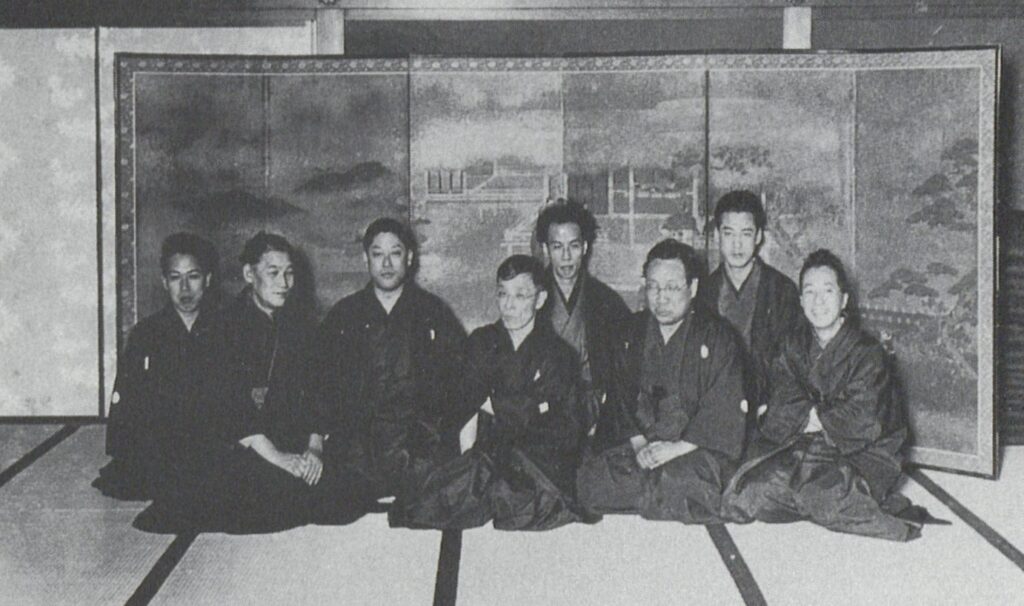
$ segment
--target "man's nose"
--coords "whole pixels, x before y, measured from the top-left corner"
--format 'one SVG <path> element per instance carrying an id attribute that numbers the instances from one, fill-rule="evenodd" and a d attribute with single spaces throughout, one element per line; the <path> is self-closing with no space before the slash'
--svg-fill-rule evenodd
<path id="1" fill-rule="evenodd" d="M 390 256 L 384 256 L 383 261 L 382 263 L 384 267 L 388 267 L 388 268 L 392 267 L 393 264 Z"/>
<path id="2" fill-rule="evenodd" d="M 572 256 L 572 253 L 569 247 L 565 247 L 561 249 L 563 250 L 561 255 L 563 260 L 567 260 L 565 261 L 571 260 Z"/>
<path id="3" fill-rule="evenodd" d="M 181 291 L 185 293 L 187 293 L 191 292 L 192 288 L 191 282 L 190 281 L 186 279 L 187 280 L 182 280 L 181 285 Z"/>

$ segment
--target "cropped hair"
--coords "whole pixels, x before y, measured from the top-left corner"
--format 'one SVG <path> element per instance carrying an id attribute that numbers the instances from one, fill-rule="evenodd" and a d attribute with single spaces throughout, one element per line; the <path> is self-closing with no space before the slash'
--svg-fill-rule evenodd
<path id="1" fill-rule="evenodd" d="M 646 278 L 650 264 L 656 260 L 678 260 L 682 262 L 685 269 L 687 284 L 692 284 L 694 279 L 702 277 L 703 269 L 703 262 L 698 253 L 690 246 L 674 239 L 665 239 L 658 243 L 648 252 L 643 268 L 643 274 Z"/>
<path id="2" fill-rule="evenodd" d="M 832 269 L 836 276 L 838 286 L 843 293 L 850 294 L 850 288 L 846 272 L 842 262 L 834 253 L 827 249 L 818 249 L 811 253 L 804 262 L 800 271 L 799 278 L 799 283 L 802 291 L 805 274 L 811 269 L 822 267 L 826 267 Z"/>
<path id="3" fill-rule="evenodd" d="M 755 194 L 747 190 L 735 190 L 727 193 L 718 200 L 714 212 L 714 222 L 716 227 L 720 229 L 722 216 L 726 213 L 751 213 L 757 230 L 764 230 L 767 222 L 767 216 L 760 198 Z"/>
<path id="4" fill-rule="evenodd" d="M 282 252 L 288 254 L 290 259 L 294 262 L 295 258 L 295 251 L 293 246 L 282 236 L 264 231 L 260 231 L 247 241 L 240 256 L 240 260 L 243 264 L 250 265 L 257 265 L 266 252 Z"/>
<path id="5" fill-rule="evenodd" d="M 509 281 L 522 274 L 529 274 L 535 286 L 540 290 L 546 290 L 544 275 L 544 265 L 536 258 L 528 255 L 520 254 L 516 254 L 508 257 L 500 264 L 497 270 L 497 281 Z"/>
<path id="6" fill-rule="evenodd" d="M 362 239 L 362 244 L 364 252 L 368 252 L 376 236 L 382 233 L 390 233 L 395 235 L 405 247 L 407 251 L 415 252 L 417 247 L 415 235 L 410 227 L 405 223 L 397 219 L 390 217 L 382 217 L 373 221 L 367 228 Z"/>
<path id="7" fill-rule="evenodd" d="M 214 246 L 207 240 L 195 234 L 187 232 L 177 232 L 164 239 L 161 246 L 160 263 L 162 274 L 167 274 L 170 268 L 170 260 L 175 255 L 188 255 L 194 258 L 204 274 L 209 275 L 215 273 L 218 262 L 218 254 Z"/>
<path id="8" fill-rule="evenodd" d="M 592 247 L 598 228 L 594 215 L 583 205 L 573 200 L 559 199 L 556 203 L 546 206 L 540 214 L 537 220 L 535 230 L 535 236 L 538 242 L 544 244 L 548 243 L 549 230 L 552 225 L 565 224 L 574 224 L 578 226 L 581 236 L 588 246 Z"/>

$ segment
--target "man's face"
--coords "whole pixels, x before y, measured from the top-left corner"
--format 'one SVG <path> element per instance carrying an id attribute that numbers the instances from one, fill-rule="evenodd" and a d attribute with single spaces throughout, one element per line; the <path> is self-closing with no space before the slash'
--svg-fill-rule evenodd
<path id="1" fill-rule="evenodd" d="M 645 278 L 645 292 L 647 307 L 659 323 L 665 325 L 674 324 L 682 320 L 689 308 L 692 298 L 696 295 L 697 279 L 688 284 L 685 266 L 679 259 L 655 259 L 648 266 Z"/>
<path id="2" fill-rule="evenodd" d="M 252 285 L 254 295 L 259 303 L 265 308 L 275 310 L 283 307 L 294 284 L 294 271 L 289 254 L 285 252 L 275 251 L 267 251 L 261 257 L 258 263 L 254 265 L 247 264 L 243 268 L 243 272 L 246 282 Z"/>
<path id="3" fill-rule="evenodd" d="M 393 291 L 401 287 L 405 280 L 408 268 L 413 262 L 412 252 L 407 249 L 395 233 L 383 232 L 376 235 L 365 254 L 368 270 L 375 287 L 382 291 L 388 292 Z"/>
<path id="4" fill-rule="evenodd" d="M 522 273 L 509 280 L 505 281 L 499 280 L 497 286 L 497 302 L 503 325 L 510 331 L 526 327 L 534 318 L 537 312 L 545 303 L 547 292 L 534 283 L 531 275 L 527 273 Z"/>
<path id="5" fill-rule="evenodd" d="M 189 314 L 196 312 L 210 281 L 210 275 L 205 273 L 194 256 L 186 254 L 173 254 L 169 260 L 168 269 L 163 277 L 163 285 L 169 296 L 173 306 L 178 313 Z"/>
<path id="6" fill-rule="evenodd" d="M 801 295 L 801 303 L 806 317 L 816 329 L 825 330 L 836 328 L 840 321 L 841 313 L 848 301 L 848 294 L 841 292 L 836 275 L 833 269 L 829 267 L 813 267 L 805 272 Z"/>
<path id="7" fill-rule="evenodd" d="M 719 248 L 723 262 L 733 269 L 743 269 L 751 263 L 763 238 L 762 230 L 757 228 L 752 214 L 745 212 L 727 212 L 722 214 L 719 229 Z"/>
<path id="8" fill-rule="evenodd" d="M 552 224 L 548 230 L 548 239 L 545 248 L 555 275 L 560 279 L 574 281 L 578 276 L 588 249 L 587 243 L 582 237 L 580 227 L 574 223 L 564 223 L 560 224 Z"/>

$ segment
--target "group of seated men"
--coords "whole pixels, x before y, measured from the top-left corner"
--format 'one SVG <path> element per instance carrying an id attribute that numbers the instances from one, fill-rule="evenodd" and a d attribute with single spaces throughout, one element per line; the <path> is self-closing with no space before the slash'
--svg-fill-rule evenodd
<path id="1" fill-rule="evenodd" d="M 885 350 L 856 324 L 843 264 L 827 249 L 809 255 L 795 283 L 759 258 L 767 219 L 759 197 L 739 190 L 721 197 L 713 214 L 722 263 L 707 278 L 695 249 L 670 238 L 652 246 L 643 267 L 645 309 L 633 314 L 618 294 L 586 270 L 597 232 L 596 218 L 581 204 L 561 201 L 546 207 L 537 219 L 536 236 L 550 264 L 528 255 L 510 255 L 496 270 L 497 321 L 468 335 L 443 300 L 415 285 L 416 241 L 407 224 L 387 217 L 372 222 L 362 240 L 370 282 L 337 303 L 320 324 L 294 304 L 296 251 L 283 237 L 261 232 L 248 241 L 240 258 L 247 286 L 231 304 L 217 308 L 208 295 L 218 258 L 211 244 L 189 233 L 174 234 L 163 242 L 160 265 L 169 305 L 135 327 L 121 353 L 107 431 L 109 462 L 93 485 L 112 497 L 154 501 L 135 520 L 136 528 L 156 532 L 265 532 L 309 523 L 342 524 L 386 507 L 392 527 L 463 529 L 491 523 L 498 529 L 543 530 L 617 513 L 688 523 L 812 521 L 830 529 L 899 541 L 914 539 L 929 516 L 896 492 L 908 427 Z"/>

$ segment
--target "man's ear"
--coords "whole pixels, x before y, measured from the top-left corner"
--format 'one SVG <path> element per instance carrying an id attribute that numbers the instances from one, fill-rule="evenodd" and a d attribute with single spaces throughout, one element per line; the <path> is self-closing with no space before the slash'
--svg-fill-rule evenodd
<path id="1" fill-rule="evenodd" d="M 764 241 L 764 229 L 758 228 L 755 235 L 755 248 L 759 248 L 763 245 Z"/>
<path id="2" fill-rule="evenodd" d="M 585 242 L 584 240 L 582 249 L 583 253 L 583 256 L 586 257 L 589 251 L 589 244 L 586 240 Z"/>
<path id="3" fill-rule="evenodd" d="M 253 284 L 254 280 L 254 271 L 253 267 L 249 264 L 245 264 L 243 267 L 243 277 L 245 281 L 249 284 Z"/>
<path id="4" fill-rule="evenodd" d="M 537 297 L 534 308 L 539 311 L 543 307 L 546 302 L 548 295 L 547 290 L 540 290 Z"/>
<path id="5" fill-rule="evenodd" d="M 699 278 L 694 278 L 691 282 L 689 286 L 691 299 L 696 297 L 698 289 Z"/>
<path id="6" fill-rule="evenodd" d="M 407 260 L 406 264 L 409 269 L 413 266 L 415 256 L 415 252 L 411 250 L 407 250 Z"/>
<path id="7" fill-rule="evenodd" d="M 161 281 L 162 287 L 163 285 L 164 290 L 169 292 L 169 280 L 164 276 L 162 276 Z"/>
<path id="8" fill-rule="evenodd" d="M 841 311 L 845 311 L 847 307 L 847 305 L 849 301 L 849 294 L 844 292 L 841 307 Z"/>
<path id="9" fill-rule="evenodd" d="M 204 282 L 204 288 L 208 288 L 210 286 L 212 278 L 212 273 L 209 273 L 205 275 Z"/>

